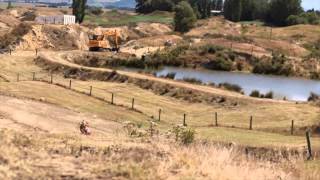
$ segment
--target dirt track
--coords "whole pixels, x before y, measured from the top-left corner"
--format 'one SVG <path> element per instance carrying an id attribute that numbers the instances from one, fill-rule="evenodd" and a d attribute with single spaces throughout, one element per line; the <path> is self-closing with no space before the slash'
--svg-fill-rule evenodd
<path id="1" fill-rule="evenodd" d="M 100 135 L 111 134 L 116 128 L 121 126 L 118 123 L 97 118 L 95 115 L 89 114 L 80 113 L 63 108 L 53 105 L 35 101 L 23 99 L 19 99 L 0 95 L 1 106 L 0 107 L 0 118 L 2 123 L 0 125 L 1 128 L 16 129 L 25 130 L 30 129 L 37 129 L 41 131 L 52 133 L 65 133 L 80 134 L 78 129 L 78 125 L 82 120 L 86 120 L 89 122 L 93 132 L 95 132 L 93 136 Z"/>
<path id="2" fill-rule="evenodd" d="M 214 95 L 222 96 L 237 99 L 241 98 L 241 100 L 249 100 L 257 102 L 264 102 L 291 103 L 287 101 L 265 99 L 261 99 L 253 98 L 237 93 L 207 86 L 202 85 L 198 85 L 182 82 L 172 80 L 168 79 L 154 77 L 154 76 L 125 71 L 117 70 L 118 74 L 126 76 L 143 80 L 147 80 L 164 84 L 171 85 L 177 87 L 184 88 Z M 112 72 L 112 69 L 102 68 L 96 68 L 83 66 L 73 63 L 70 59 L 68 60 L 66 59 L 67 55 L 83 53 L 82 51 L 72 51 L 56 52 L 52 52 L 46 51 L 48 52 L 43 52 L 39 53 L 39 57 L 43 60 L 47 61 L 54 64 L 59 64 L 63 66 L 88 70 L 100 72 Z"/>

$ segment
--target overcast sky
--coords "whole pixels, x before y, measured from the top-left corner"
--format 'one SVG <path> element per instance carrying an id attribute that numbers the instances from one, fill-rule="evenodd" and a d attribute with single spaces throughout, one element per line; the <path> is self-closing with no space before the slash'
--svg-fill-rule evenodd
<path id="1" fill-rule="evenodd" d="M 320 0 L 302 0 L 302 6 L 306 9 L 312 9 L 312 8 L 320 10 Z"/>

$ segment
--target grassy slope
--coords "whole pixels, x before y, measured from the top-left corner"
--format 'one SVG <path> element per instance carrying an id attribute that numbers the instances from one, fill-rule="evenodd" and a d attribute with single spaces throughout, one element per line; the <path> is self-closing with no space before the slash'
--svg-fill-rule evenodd
<path id="1" fill-rule="evenodd" d="M 280 146 L 285 145 L 301 147 L 304 143 L 304 136 L 293 136 L 281 135 L 278 133 L 270 133 L 262 131 L 288 131 L 284 134 L 288 134 L 291 119 L 295 119 L 297 126 L 313 125 L 317 119 L 317 108 L 307 104 L 303 104 L 297 105 L 293 103 L 272 103 L 250 104 L 232 108 L 228 107 L 217 107 L 204 104 L 193 104 L 171 98 L 156 95 L 146 90 L 143 90 L 132 85 L 94 81 L 90 82 L 77 81 L 73 88 L 88 92 L 90 84 L 94 86 L 93 94 L 110 100 L 110 94 L 105 92 L 115 92 L 115 102 L 130 107 L 132 97 L 135 97 L 136 108 L 146 115 L 120 109 L 89 97 L 54 86 L 36 82 L 23 82 L 1 83 L 1 90 L 6 90 L 17 95 L 30 97 L 38 99 L 43 96 L 48 102 L 57 104 L 60 106 L 83 112 L 88 112 L 96 114 L 100 117 L 107 117 L 119 121 L 125 121 L 142 122 L 146 127 L 151 116 L 158 117 L 158 109 L 162 107 L 162 120 L 158 126 L 165 132 L 175 124 L 182 122 L 183 113 L 188 113 L 192 112 L 193 115 L 187 116 L 187 123 L 196 128 L 199 137 L 211 139 L 217 141 L 228 142 L 232 141 L 240 144 L 258 146 Z M 30 52 L 29 56 L 13 56 L 13 58 L 0 57 L 1 61 L 0 66 L 5 74 L 10 74 L 11 80 L 15 80 L 16 76 L 16 72 L 26 72 L 31 79 L 31 72 L 41 70 L 32 63 L 33 54 Z M 215 128 L 209 127 L 213 121 L 213 112 L 219 112 L 219 124 L 248 128 L 248 114 L 252 114 L 256 117 L 254 123 L 254 129 L 261 131 L 249 131 L 244 129 L 222 128 Z M 68 80 L 55 77 L 53 81 L 61 80 L 60 82 L 68 86 Z M 105 91 L 96 89 L 97 88 L 106 90 Z M 21 80 L 25 77 L 21 75 Z M 266 117 L 271 120 L 266 121 Z M 319 140 L 314 140 L 315 144 Z"/>
<path id="2" fill-rule="evenodd" d="M 127 25 L 131 23 L 149 22 L 152 23 L 152 22 L 169 24 L 172 23 L 172 15 L 164 13 L 158 12 L 160 13 L 146 14 L 148 15 L 138 14 L 134 14 L 134 15 L 126 13 L 116 11 L 112 10 L 113 11 L 108 11 L 98 16 L 90 14 L 86 15 L 85 17 L 84 24 L 94 24 L 100 26 L 116 26 Z"/>

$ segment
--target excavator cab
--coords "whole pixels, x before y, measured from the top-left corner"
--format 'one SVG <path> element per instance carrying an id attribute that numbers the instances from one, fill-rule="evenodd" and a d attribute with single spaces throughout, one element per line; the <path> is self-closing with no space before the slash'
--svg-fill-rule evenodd
<path id="1" fill-rule="evenodd" d="M 116 29 L 113 31 L 107 31 L 100 35 L 89 35 L 89 41 L 88 48 L 89 46 L 89 51 L 94 51 L 105 50 L 114 51 L 118 52 L 120 48 L 119 47 L 118 41 L 119 35 Z"/>

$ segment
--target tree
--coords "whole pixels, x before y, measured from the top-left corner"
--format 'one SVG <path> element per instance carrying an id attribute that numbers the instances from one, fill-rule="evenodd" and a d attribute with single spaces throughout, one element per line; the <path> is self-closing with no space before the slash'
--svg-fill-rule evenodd
<path id="1" fill-rule="evenodd" d="M 175 10 L 175 14 L 174 21 L 175 31 L 183 32 L 187 32 L 188 31 L 193 27 L 196 21 L 196 17 L 194 12 L 192 8 L 188 2 L 184 1 L 182 1 L 176 6 Z"/>
<path id="2" fill-rule="evenodd" d="M 212 5 L 211 2 L 212 4 L 211 0 L 198 0 L 196 3 L 197 8 L 199 12 L 200 18 L 203 19 L 210 17 L 211 13 L 211 7 Z"/>
<path id="3" fill-rule="evenodd" d="M 9 9 L 13 8 L 11 0 L 9 2 L 8 0 L 7 9 Z"/>
<path id="4" fill-rule="evenodd" d="M 242 0 L 225 0 L 224 5 L 224 14 L 225 18 L 232 21 L 236 21 L 236 22 L 241 20 L 242 8 Z"/>
<path id="5" fill-rule="evenodd" d="M 255 18 L 255 11 L 257 7 L 256 8 L 257 4 L 256 5 L 255 0 L 242 0 L 242 8 L 243 6 L 241 13 L 241 20 L 243 21 L 247 21 L 254 20 Z"/>
<path id="6" fill-rule="evenodd" d="M 152 10 L 168 11 L 173 11 L 175 4 L 170 0 L 152 0 L 151 2 Z"/>
<path id="7" fill-rule="evenodd" d="M 216 9 L 217 10 L 222 10 L 223 8 L 223 0 L 217 0 Z"/>
<path id="8" fill-rule="evenodd" d="M 73 0 L 72 7 L 72 11 L 76 18 L 76 22 L 81 23 L 83 22 L 85 16 L 85 12 L 87 0 Z"/>
<path id="9" fill-rule="evenodd" d="M 270 8 L 268 14 L 269 16 L 268 21 L 273 24 L 282 26 L 287 24 L 287 18 L 291 15 L 297 15 L 303 12 L 301 5 L 301 0 L 271 0 L 270 4 Z"/>

